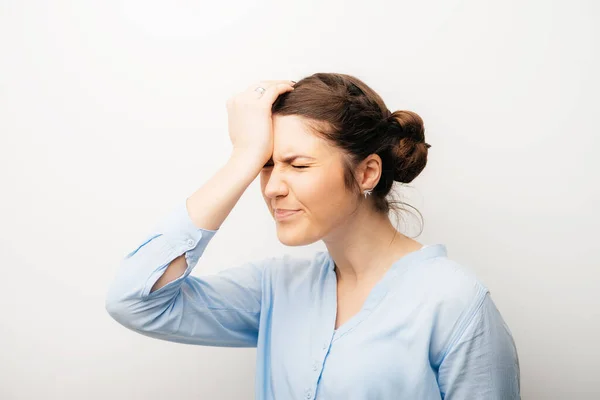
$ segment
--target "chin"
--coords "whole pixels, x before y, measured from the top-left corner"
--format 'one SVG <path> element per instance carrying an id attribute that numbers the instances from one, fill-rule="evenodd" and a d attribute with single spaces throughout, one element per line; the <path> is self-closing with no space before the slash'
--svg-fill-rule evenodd
<path id="1" fill-rule="evenodd" d="M 290 229 L 287 233 L 285 228 L 277 228 L 277 235 L 280 242 L 285 245 L 290 247 L 295 246 L 303 246 L 311 244 L 317 241 L 319 239 L 314 239 L 308 236 L 300 234 Z"/>

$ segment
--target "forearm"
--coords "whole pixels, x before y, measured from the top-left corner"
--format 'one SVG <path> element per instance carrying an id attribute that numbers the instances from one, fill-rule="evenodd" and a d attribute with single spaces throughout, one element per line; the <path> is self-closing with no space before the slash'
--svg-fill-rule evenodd
<path id="1" fill-rule="evenodd" d="M 200 188 L 186 200 L 186 205 L 190 218 L 197 227 L 209 230 L 217 230 L 230 213 L 241 196 L 257 175 L 262 167 L 259 159 L 233 152 L 227 163 Z M 171 262 L 164 273 L 152 287 L 151 293 L 183 275 L 188 266 L 183 254 Z"/>
<path id="2" fill-rule="evenodd" d="M 197 227 L 210 230 L 217 230 L 222 224 L 249 185 L 252 183 L 262 168 L 261 160 L 252 156 L 234 152 L 223 167 L 187 199 L 186 203 L 188 212 L 192 220 Z"/>

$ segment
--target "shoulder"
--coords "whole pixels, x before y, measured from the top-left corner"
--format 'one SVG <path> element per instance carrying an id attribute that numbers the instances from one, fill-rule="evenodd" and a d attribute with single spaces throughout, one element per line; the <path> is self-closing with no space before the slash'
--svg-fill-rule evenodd
<path id="1" fill-rule="evenodd" d="M 481 304 L 488 290 L 486 286 L 478 277 L 472 268 L 453 259 L 448 257 L 445 245 L 441 244 L 429 246 L 405 257 L 405 260 L 400 259 L 399 264 L 394 271 L 396 275 L 393 280 L 394 290 L 398 292 L 404 303 L 413 304 L 432 318 L 438 318 L 437 323 L 446 326 L 471 312 Z"/>
<path id="2" fill-rule="evenodd" d="M 433 365 L 439 362 L 449 348 L 463 333 L 469 324 L 480 311 L 489 292 L 488 288 L 478 277 L 471 267 L 456 261 L 444 255 L 426 260 L 406 270 L 402 278 L 411 289 L 413 298 L 419 306 L 427 315 L 430 332 L 430 342 L 431 360 Z"/>
<path id="3" fill-rule="evenodd" d="M 487 286 L 482 282 L 476 274 L 473 268 L 465 264 L 462 264 L 444 255 L 436 257 L 428 259 L 406 271 L 407 278 L 432 301 L 439 302 L 450 302 L 460 306 L 466 306 L 474 301 L 482 300 L 485 294 L 488 290 Z"/>

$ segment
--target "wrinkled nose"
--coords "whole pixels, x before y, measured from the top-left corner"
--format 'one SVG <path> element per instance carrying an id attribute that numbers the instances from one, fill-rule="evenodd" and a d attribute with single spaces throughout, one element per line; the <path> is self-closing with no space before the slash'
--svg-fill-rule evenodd
<path id="1" fill-rule="evenodd" d="M 274 199 L 282 196 L 286 196 L 288 192 L 288 187 L 286 182 L 282 178 L 282 174 L 277 172 L 273 169 L 264 188 L 264 195 L 269 198 Z"/>

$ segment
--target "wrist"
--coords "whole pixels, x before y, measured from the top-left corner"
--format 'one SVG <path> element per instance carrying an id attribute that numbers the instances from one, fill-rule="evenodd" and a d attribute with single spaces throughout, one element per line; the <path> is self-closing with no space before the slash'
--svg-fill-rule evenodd
<path id="1" fill-rule="evenodd" d="M 245 163 L 247 166 L 254 167 L 261 169 L 268 160 L 264 155 L 259 155 L 250 151 L 246 150 L 234 149 L 230 155 L 230 161 L 235 162 Z"/>
<path id="2" fill-rule="evenodd" d="M 262 159 L 264 158 L 248 152 L 237 151 L 232 152 L 227 163 L 233 165 L 234 169 L 237 169 L 248 172 L 254 179 L 261 170 L 266 162 L 267 161 Z"/>

